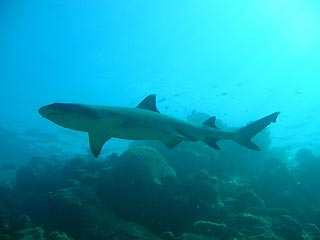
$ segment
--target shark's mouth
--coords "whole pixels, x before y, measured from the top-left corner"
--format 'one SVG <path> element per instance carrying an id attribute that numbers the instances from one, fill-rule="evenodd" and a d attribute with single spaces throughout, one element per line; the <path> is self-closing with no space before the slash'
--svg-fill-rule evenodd
<path id="1" fill-rule="evenodd" d="M 46 106 L 39 108 L 39 110 L 38 111 L 41 116 L 45 118 L 50 119 L 50 118 L 60 116 L 64 114 L 60 113 L 56 112 L 58 111 L 54 111 Z"/>

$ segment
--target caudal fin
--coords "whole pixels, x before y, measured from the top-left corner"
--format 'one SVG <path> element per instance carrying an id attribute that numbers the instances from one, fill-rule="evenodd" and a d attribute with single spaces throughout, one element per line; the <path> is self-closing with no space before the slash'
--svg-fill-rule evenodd
<path id="1" fill-rule="evenodd" d="M 241 145 L 253 150 L 259 151 L 260 149 L 256 144 L 251 141 L 252 137 L 254 136 L 261 131 L 271 123 L 275 123 L 278 116 L 280 112 L 276 112 L 274 113 L 269 115 L 251 123 L 235 132 L 236 136 L 235 141 Z"/>

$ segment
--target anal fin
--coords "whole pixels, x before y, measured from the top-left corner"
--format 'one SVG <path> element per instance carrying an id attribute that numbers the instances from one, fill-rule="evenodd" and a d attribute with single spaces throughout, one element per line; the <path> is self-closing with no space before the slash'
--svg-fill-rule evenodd
<path id="1" fill-rule="evenodd" d="M 97 158 L 99 155 L 105 142 L 106 142 L 112 137 L 107 136 L 103 136 L 99 134 L 97 134 L 93 132 L 89 132 L 89 138 L 90 148 L 93 155 Z"/>
<path id="2" fill-rule="evenodd" d="M 209 139 L 205 139 L 203 142 L 205 143 L 210 147 L 215 149 L 220 150 L 220 148 L 218 144 L 217 143 L 217 139 L 213 138 L 207 138 Z"/>
<path id="3" fill-rule="evenodd" d="M 176 137 L 172 138 L 164 139 L 161 140 L 167 147 L 171 149 L 172 148 L 179 144 L 179 143 L 183 141 L 183 139 Z"/>

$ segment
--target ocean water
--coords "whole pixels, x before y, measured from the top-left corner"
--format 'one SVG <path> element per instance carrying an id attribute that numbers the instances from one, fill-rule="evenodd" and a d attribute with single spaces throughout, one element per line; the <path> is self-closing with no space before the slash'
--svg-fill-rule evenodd
<path id="1" fill-rule="evenodd" d="M 212 1 L 208 0 L 156 1 L 87 1 L 83 0 L 61 1 L 20 0 L 16 1 L 3 0 L 0 4 L 0 95 L 1 102 L 0 115 L 0 179 L 10 181 L 15 178 L 17 169 L 26 165 L 31 158 L 51 157 L 68 159 L 78 155 L 92 160 L 87 134 L 62 128 L 41 117 L 38 112 L 38 107 L 57 102 L 123 106 L 134 107 L 149 94 L 157 94 L 157 105 L 160 112 L 185 120 L 193 112 L 215 116 L 222 126 L 237 128 L 274 112 L 281 111 L 277 122 L 268 126 L 267 134 L 262 134 L 259 139 L 267 138 L 270 144 L 261 151 L 266 157 L 275 148 L 286 165 L 296 166 L 303 157 L 297 162 L 297 153 L 309 154 L 318 160 L 320 153 L 320 132 L 318 125 L 320 118 L 319 72 L 320 54 L 320 3 L 314 0 Z M 126 140 L 112 139 L 104 145 L 100 159 L 104 159 L 114 153 L 121 155 L 133 143 Z M 222 146 L 222 156 L 229 157 L 228 152 L 239 151 L 235 142 Z M 183 225 L 177 232 L 187 232 Z M 246 156 L 250 150 L 239 150 Z M 171 153 L 159 151 L 165 156 Z M 258 159 L 262 155 L 253 156 Z M 57 229 L 64 232 L 68 230 Z"/>

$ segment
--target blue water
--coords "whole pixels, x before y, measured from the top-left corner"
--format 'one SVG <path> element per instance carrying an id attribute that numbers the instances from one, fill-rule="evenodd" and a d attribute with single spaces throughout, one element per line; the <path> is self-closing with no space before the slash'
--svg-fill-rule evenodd
<path id="1" fill-rule="evenodd" d="M 216 116 L 230 127 L 237 127 L 276 111 L 282 111 L 277 123 L 269 126 L 273 146 L 284 148 L 290 154 L 295 154 L 300 148 L 307 148 L 319 155 L 320 136 L 318 126 L 320 110 L 319 84 L 320 40 L 320 2 L 311 0 L 245 1 L 145 1 L 50 1 L 30 0 L 26 1 L 2 1 L 0 5 L 0 97 L 1 101 L 0 120 L 1 137 L 0 154 L 3 162 L 20 162 L 31 156 L 46 154 L 87 154 L 89 147 L 86 134 L 63 129 L 42 118 L 37 111 L 40 106 L 55 102 L 74 102 L 107 105 L 135 106 L 149 93 L 156 93 L 158 97 L 158 107 L 161 112 L 184 119 L 194 110 Z M 127 140 L 110 140 L 101 152 L 105 155 L 115 151 L 123 151 L 127 145 Z"/>

